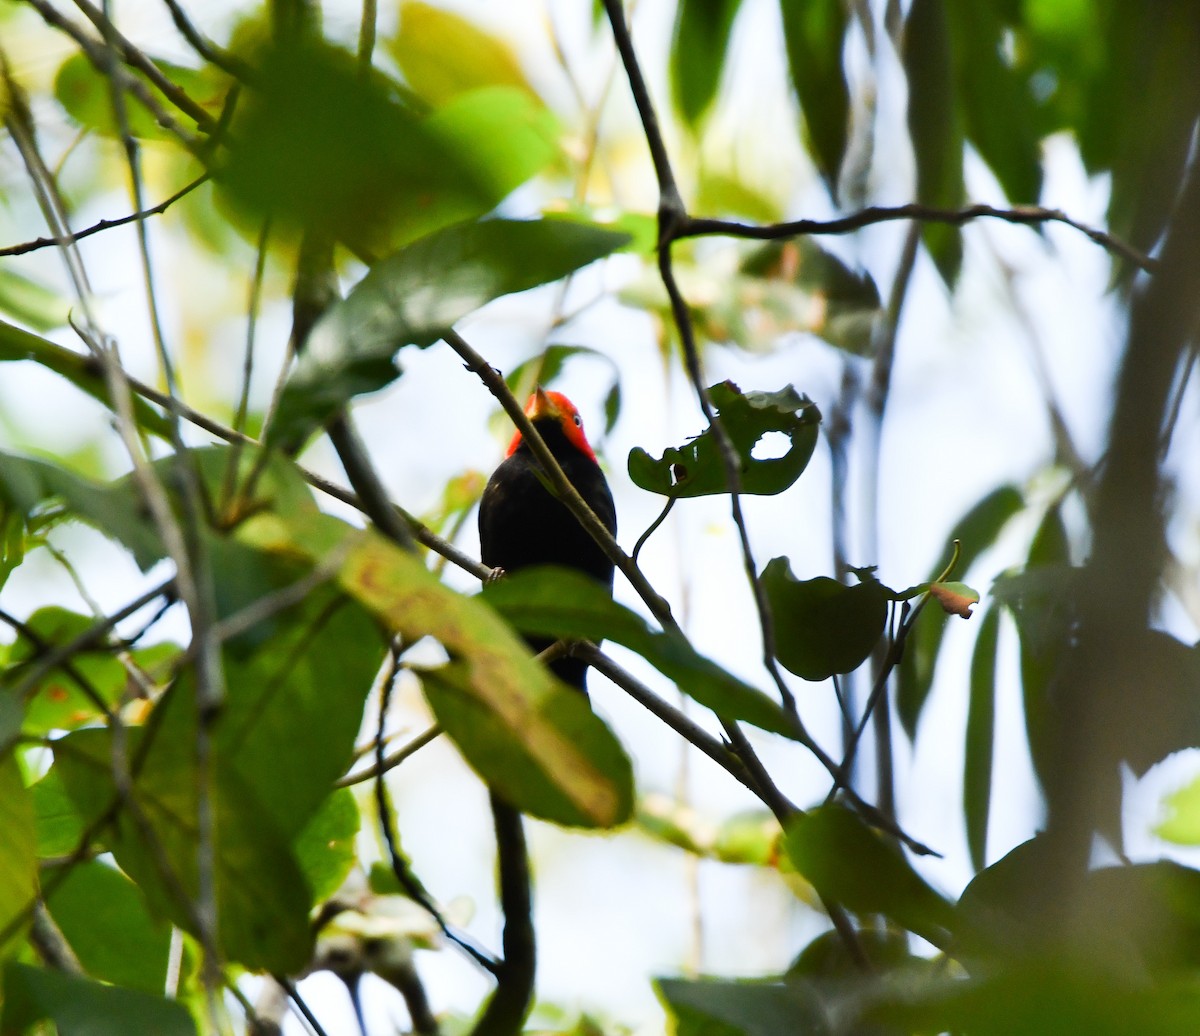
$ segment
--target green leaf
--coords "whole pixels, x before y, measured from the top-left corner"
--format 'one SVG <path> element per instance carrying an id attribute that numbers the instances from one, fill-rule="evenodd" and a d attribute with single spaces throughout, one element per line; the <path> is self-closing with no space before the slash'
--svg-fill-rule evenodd
<path id="1" fill-rule="evenodd" d="M 38 331 L 46 331 L 66 325 L 71 305 L 63 297 L 40 281 L 27 276 L 12 267 L 5 267 L 0 270 L 0 310 Z"/>
<path id="2" fill-rule="evenodd" d="M 361 817 L 353 792 L 348 788 L 339 788 L 328 796 L 293 842 L 293 847 L 298 863 L 311 891 L 314 902 L 322 902 L 334 894 L 341 886 L 357 862 L 355 841 L 361 825 Z"/>
<path id="3" fill-rule="evenodd" d="M 995 675 L 999 619 L 999 610 L 993 607 L 983 617 L 970 668 L 970 690 L 965 747 L 963 801 L 968 844 L 972 865 L 979 871 L 986 864 L 986 854 L 995 731 Z"/>
<path id="4" fill-rule="evenodd" d="M 0 841 L 0 933 L 11 931 L 13 936 L 19 938 L 28 924 L 29 912 L 37 893 L 37 850 L 33 799 L 25 785 L 17 758 L 10 752 L 0 756 L 0 830 L 4 833 Z M 0 957 L 6 956 L 13 943 L 11 939 L 0 943 Z"/>
<path id="5" fill-rule="evenodd" d="M 836 200 L 838 178 L 847 145 L 849 126 L 849 91 L 842 60 L 849 8 L 840 0 L 779 0 L 791 79 L 804 115 L 809 148 L 819 171 L 831 193 Z"/>
<path id="6" fill-rule="evenodd" d="M 39 336 L 0 320 L 0 362 L 31 361 L 61 376 L 108 408 L 112 409 L 104 376 L 93 359 L 47 341 Z M 156 410 L 139 397 L 135 397 L 132 402 L 134 418 L 139 428 L 165 439 L 170 439 L 170 423 Z"/>
<path id="7" fill-rule="evenodd" d="M 1200 776 L 1182 787 L 1166 795 L 1162 801 L 1162 819 L 1152 828 L 1157 836 L 1173 843 L 1187 846 L 1200 845 Z"/>
<path id="8" fill-rule="evenodd" d="M 806 468 L 817 441 L 820 412 L 808 397 L 797 393 L 791 386 L 774 393 L 760 392 L 743 393 L 730 381 L 711 386 L 709 392 L 722 424 L 737 453 L 741 468 L 741 490 L 748 495 L 776 495 L 791 486 Z M 728 493 L 728 486 L 715 435 L 710 427 L 681 447 L 669 447 L 658 461 L 638 446 L 631 450 L 627 464 L 630 477 L 638 487 L 669 497 L 682 498 Z M 761 440 L 772 433 L 782 433 L 788 440 L 787 450 L 781 456 L 757 459 L 752 452 Z"/>
<path id="9" fill-rule="evenodd" d="M 632 769 L 628 758 L 605 724 L 591 711 L 585 699 L 552 676 L 500 618 L 481 602 L 457 593 L 440 583 L 416 556 L 408 554 L 373 533 L 361 532 L 327 516 L 314 516 L 288 526 L 278 517 L 262 516 L 246 528 L 262 546 L 277 551 L 339 561 L 337 584 L 378 618 L 390 632 L 412 643 L 427 635 L 438 639 L 455 662 L 440 673 L 424 673 L 427 694 L 438 718 L 473 767 L 514 806 L 553 822 L 581 826 L 612 826 L 627 820 L 633 808 Z M 497 772 L 498 760 L 514 768 Z"/>
<path id="10" fill-rule="evenodd" d="M 0 452 L 0 498 L 29 518 L 54 500 L 60 501 L 71 515 L 92 525 L 104 534 L 128 547 L 143 570 L 147 569 L 162 557 L 163 549 L 152 524 L 125 483 L 102 484 L 83 478 L 51 462 Z"/>
<path id="11" fill-rule="evenodd" d="M 483 87 L 502 86 L 517 88 L 532 96 L 536 94 L 526 79 L 516 55 L 509 44 L 482 29 L 475 23 L 453 12 L 416 0 L 404 0 L 399 6 L 400 17 L 398 34 L 384 42 L 387 50 L 395 60 L 411 88 L 424 99 L 435 105 L 441 105 L 464 93 Z"/>
<path id="12" fill-rule="evenodd" d="M 681 0 L 677 8 L 669 65 L 673 103 L 689 129 L 696 130 L 715 99 L 720 81 L 733 24 L 742 0 Z"/>
<path id="13" fill-rule="evenodd" d="M 72 854 L 79 847 L 84 831 L 84 822 L 62 782 L 59 770 L 53 765 L 46 774 L 31 787 L 36 824 L 38 858 L 47 858 Z"/>
<path id="14" fill-rule="evenodd" d="M 639 615 L 612 600 L 606 588 L 581 573 L 561 568 L 546 567 L 515 572 L 485 587 L 483 599 L 521 633 L 567 639 L 611 640 L 639 654 L 677 685 L 680 691 L 724 718 L 744 721 L 788 737 L 795 731 L 780 706 L 759 691 L 741 681 L 695 651 L 683 636 L 650 629 Z"/>
<path id="15" fill-rule="evenodd" d="M 1026 71 L 1004 57 L 1012 29 L 1006 25 L 995 5 L 950 3 L 945 6 L 953 43 L 956 71 L 956 86 L 968 138 L 994 173 L 1012 202 L 1037 203 L 1041 192 L 1040 127 L 1034 104 L 1034 94 Z"/>
<path id="16" fill-rule="evenodd" d="M 108 78 L 97 69 L 86 55 L 80 52 L 67 59 L 57 73 L 54 85 L 55 97 L 74 121 L 84 128 L 108 137 L 118 138 L 122 128 L 114 113 L 111 90 Z M 203 70 L 188 68 L 160 58 L 150 58 L 158 70 L 216 118 L 219 114 L 227 87 L 222 74 L 211 66 Z M 160 125 L 132 92 L 125 91 L 127 125 L 133 137 L 151 140 L 177 140 L 173 133 Z M 130 65 L 125 71 L 139 80 L 150 95 L 158 97 L 158 91 L 140 71 Z M 165 104 L 165 108 L 186 128 L 192 128 L 190 119 Z"/>
<path id="17" fill-rule="evenodd" d="M 140 890 L 114 867 L 93 860 L 68 864 L 47 873 L 44 879 L 48 888 L 47 903 L 50 913 L 88 974 L 97 979 L 150 993 L 161 991 L 165 986 L 171 937 L 170 926 L 153 917 Z"/>
<path id="18" fill-rule="evenodd" d="M 931 688 L 935 667 L 946 626 L 944 617 L 935 609 L 926 608 L 909 634 L 898 674 L 897 711 L 902 724 L 910 739 L 915 736 L 917 724 Z M 949 535 L 940 555 L 947 560 L 958 550 L 958 571 L 965 574 L 981 553 L 991 547 L 1010 519 L 1024 507 L 1024 499 L 1014 486 L 1005 485 L 989 492 L 958 521 Z M 930 575 L 931 581 L 940 575 L 943 562 L 939 561 L 939 567 Z"/>
<path id="19" fill-rule="evenodd" d="M 153 1033 L 157 1036 L 196 1036 L 195 1024 L 183 1004 L 136 990 L 107 985 L 80 977 L 10 961 L 3 973 L 5 995 L 0 1027 L 6 1033 L 24 1032 L 38 1021 L 53 1021 L 58 1027 L 58 1032 L 85 1036 L 127 1036 L 131 1033 Z"/>
<path id="20" fill-rule="evenodd" d="M 960 207 L 965 199 L 963 176 L 964 132 L 954 80 L 950 35 L 946 12 L 946 0 L 912 0 L 904 36 L 903 60 L 909 87 L 908 124 L 916 162 L 917 182 L 916 201 L 927 205 L 948 208 Z M 952 289 L 962 263 L 961 231 L 954 226 L 929 222 L 923 226 L 923 239 L 944 281 Z"/>
<path id="21" fill-rule="evenodd" d="M 785 827 L 785 849 L 796 869 L 825 898 L 860 914 L 882 914 L 937 946 L 944 946 L 954 921 L 952 906 L 916 873 L 893 841 L 889 841 L 849 810 L 835 803 L 796 815 Z"/>
<path id="22" fill-rule="evenodd" d="M 825 1007 L 812 990 L 803 985 L 774 980 L 760 981 L 709 979 L 697 981 L 660 978 L 655 980 L 656 990 L 674 1021 L 672 1031 L 679 1036 L 825 1036 L 829 1031 Z"/>
<path id="23" fill-rule="evenodd" d="M 215 761 L 211 800 L 219 944 L 224 955 L 250 969 L 291 973 L 308 963 L 313 936 L 307 919 L 312 897 L 288 844 L 271 815 L 259 804 L 255 790 L 218 757 Z M 180 892 L 193 904 L 198 896 L 198 786 L 192 746 L 156 734 L 153 727 L 128 730 L 131 757 L 143 759 L 133 787 L 147 831 L 124 810 L 118 810 L 106 834 L 118 864 L 140 887 L 155 913 L 196 934 L 193 913 L 179 898 Z M 55 759 L 67 790 L 90 825 L 107 813 L 118 795 L 112 778 L 112 740 L 108 730 L 92 729 L 69 734 L 54 743 Z M 175 879 L 165 880 L 161 867 L 165 860 Z"/>
<path id="24" fill-rule="evenodd" d="M 390 383 L 399 374 L 393 356 L 405 343 L 425 347 L 440 339 L 458 320 L 496 298 L 556 280 L 622 247 L 629 239 L 627 235 L 568 220 L 511 221 L 497 219 L 451 227 L 417 241 L 375 265 L 345 299 L 334 304 L 317 323 L 283 393 L 276 419 L 267 433 L 268 441 L 288 451 L 299 447 L 315 429 L 328 420 L 356 395 L 375 391 Z"/>
<path id="25" fill-rule="evenodd" d="M 776 657 L 787 669 L 806 680 L 817 681 L 853 671 L 868 657 L 885 632 L 890 592 L 873 578 L 851 586 L 826 577 L 800 581 L 792 574 L 788 560 L 781 557 L 770 561 L 762 573 L 761 581 L 769 602 L 775 627 Z"/>

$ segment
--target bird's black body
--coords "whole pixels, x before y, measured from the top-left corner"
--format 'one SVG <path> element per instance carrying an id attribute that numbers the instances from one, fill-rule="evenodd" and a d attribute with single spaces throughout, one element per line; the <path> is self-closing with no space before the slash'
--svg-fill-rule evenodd
<path id="1" fill-rule="evenodd" d="M 557 565 L 579 570 L 612 589 L 615 567 L 571 512 L 548 489 L 529 445 L 522 440 L 491 476 L 481 499 L 479 518 L 482 563 L 511 572 L 537 565 Z M 560 417 L 535 418 L 535 426 L 566 475 L 608 530 L 616 536 L 616 517 L 612 495 L 598 463 L 567 436 Z M 586 664 L 566 656 L 552 663 L 551 668 L 562 680 L 584 691 Z M 530 639 L 531 647 L 537 652 L 549 646 L 553 640 Z"/>

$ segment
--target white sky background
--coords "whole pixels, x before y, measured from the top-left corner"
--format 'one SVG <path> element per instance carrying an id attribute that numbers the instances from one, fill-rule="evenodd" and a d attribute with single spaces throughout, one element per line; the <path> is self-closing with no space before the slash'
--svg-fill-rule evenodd
<path id="1" fill-rule="evenodd" d="M 883 444 L 879 557 L 851 556 L 853 564 L 879 564 L 882 581 L 900 588 L 925 578 L 952 523 L 986 491 L 1008 478 L 1023 487 L 1052 451 L 1031 356 L 1039 349 L 1084 458 L 1095 460 L 1107 425 L 1107 391 L 1125 328 L 1106 292 L 1109 263 L 1096 246 L 1068 228 L 1049 227 L 1044 235 L 994 222 L 969 228 L 963 282 L 952 307 L 925 257 L 919 261 L 903 317 Z M 648 1029 L 662 1020 L 648 980 L 696 965 L 715 974 L 758 975 L 779 971 L 824 925 L 769 872 L 701 862 L 635 834 L 585 835 L 530 823 L 535 854 L 540 999 Z M 603 440 L 601 403 L 609 375 L 598 362 L 573 360 L 559 386 L 576 401 L 608 467 L 626 550 L 658 512 L 661 502 L 628 482 L 624 459 L 635 444 L 657 453 L 702 429 L 700 414 L 682 376 L 664 377 L 650 318 L 619 304 L 611 294 L 643 272 L 631 257 L 619 257 L 576 278 L 566 308 L 604 293 L 605 298 L 552 338 L 605 351 L 621 368 L 625 409 L 612 437 Z M 447 349 L 403 352 L 404 378 L 357 408 L 357 418 L 393 497 L 415 513 L 435 505 L 444 481 L 467 468 L 491 470 L 507 440 L 488 429 L 493 400 Z M 642 554 L 647 575 L 681 615 L 698 648 L 765 689 L 751 604 L 725 501 L 683 501 Z M 404 843 L 426 885 L 443 902 L 466 895 L 477 903 L 471 933 L 497 947 L 491 836 L 482 787 L 443 740 L 398 769 L 391 783 Z M 775 4 L 745 0 L 728 74 L 730 92 L 704 146 L 710 154 L 732 153 L 768 185 L 789 184 L 790 216 L 827 216 L 828 201 L 799 155 Z M 967 662 L 974 629 L 952 618 L 950 634 L 914 751 L 897 733 L 897 778 L 903 826 L 946 856 L 920 867 L 941 890 L 956 896 L 971 873 L 959 824 Z M 610 44 L 590 44 L 590 3 L 524 0 L 499 6 L 478 2 L 453 5 L 514 44 L 532 81 L 559 112 L 573 113 L 571 96 L 548 43 L 547 8 L 589 97 L 597 96 L 614 59 Z M 180 347 L 182 328 L 220 300 L 209 371 L 231 387 L 240 368 L 247 271 L 189 263 L 167 235 L 152 231 L 169 342 Z M 54 453 L 107 437 L 104 413 L 50 374 L 7 364 L 0 385 L 0 445 Z M 799 578 L 831 573 L 828 452 L 823 442 L 799 483 L 780 497 L 745 501 L 758 563 L 786 553 Z M 1009 651 L 1002 667 L 990 861 L 1035 832 L 1041 809 L 1025 751 L 1014 655 Z M 103 314 L 135 373 L 153 380 L 154 366 L 132 233 L 110 232 L 82 244 Z M 712 347 L 706 354 L 708 383 L 730 377 L 745 389 L 774 390 L 790 382 L 829 412 L 841 375 L 833 350 L 809 336 L 792 335 L 768 356 Z M 673 793 L 681 777 L 679 740 L 600 677 L 591 677 L 592 701 L 634 755 L 640 791 Z M 497 366 L 508 370 L 541 346 L 557 293 L 548 289 L 501 301 L 460 325 L 463 334 Z M 650 166 L 623 76 L 618 76 L 601 130 L 627 157 L 614 176 L 617 205 L 652 213 L 657 202 Z M 122 553 L 86 531 L 62 530 L 59 545 L 80 552 L 89 589 L 103 607 L 116 607 L 135 597 L 145 582 Z M 1106 185 L 1087 181 L 1069 140 L 1048 141 L 1044 202 L 1095 226 L 1103 224 Z M 912 167 L 903 142 L 903 91 L 899 74 L 880 86 L 881 130 L 874 177 L 882 204 L 907 201 Z M 417 958 L 436 1010 L 470 1011 L 489 985 L 457 953 L 449 951 Z M 715 821 L 757 805 L 747 792 L 696 752 L 689 755 L 687 791 L 700 817 Z M 785 791 L 803 806 L 824 797 L 829 779 L 799 747 L 763 736 L 754 740 Z M 664 64 L 674 5 L 646 1 L 635 16 L 634 37 L 661 114 L 668 111 Z M 1164 847 L 1147 834 L 1161 791 L 1193 776 L 1196 760 L 1176 759 L 1130 796 L 1129 845 L 1136 855 L 1157 855 Z M 4 606 L 21 616 L 45 602 L 78 599 L 65 575 L 42 554 L 4 588 Z M 903 230 L 897 224 L 831 243 L 840 255 L 865 262 L 886 294 Z M 121 29 L 151 52 L 171 56 L 177 44 L 164 6 L 142 1 L 117 5 Z M 794 681 L 804 721 L 833 750 L 838 718 L 832 689 Z M 350 1009 L 338 982 L 326 974 L 301 984 L 330 1033 L 352 1031 Z M 1032 516 L 973 572 L 970 582 L 985 595 L 995 574 L 1019 561 L 1035 520 Z M 406 1018 L 399 997 L 380 982 L 368 980 L 364 990 L 371 1036 Z M 287 308 L 275 305 L 259 323 L 260 370 L 270 371 L 288 333 Z M 1180 488 L 1191 519 L 1177 530 L 1176 549 L 1189 561 L 1198 555 L 1195 472 Z M 393 723 L 416 734 L 429 721 L 417 689 L 400 694 Z M 969 170 L 970 199 L 1004 204 L 991 175 L 976 161 Z M 357 31 L 357 6 L 329 5 L 326 28 L 349 40 Z M 77 228 L 127 211 L 128 201 L 116 190 L 104 203 L 78 213 Z M 6 242 L 43 233 L 28 214 L 0 213 Z M 1038 340 L 1031 343 L 994 260 L 998 253 L 1012 269 L 1015 291 Z M 1200 416 L 1194 390 L 1176 432 L 1180 442 L 1194 441 Z M 201 5 L 199 20 L 218 40 L 229 3 Z M 331 453 L 318 445 L 304 461 L 341 480 Z M 23 266 L 58 278 L 57 257 L 46 252 Z M 23 55 L 24 67 L 57 68 L 63 53 Z M 613 654 L 674 699 L 674 692 L 631 657 Z M 508 205 L 517 215 L 534 212 L 539 199 L 522 191 Z M 0 176 L 7 186 L 22 175 L 6 150 Z M 693 890 L 699 895 L 704 934 L 696 955 Z M 1192 641 L 1196 630 L 1182 614 L 1172 616 L 1174 632 Z M 638 608 L 632 592 L 618 579 L 617 598 Z M 472 521 L 462 544 L 477 550 Z M 394 4 L 382 4 L 381 21 L 395 17 Z M 472 580 L 452 574 L 454 584 L 471 591 Z"/>

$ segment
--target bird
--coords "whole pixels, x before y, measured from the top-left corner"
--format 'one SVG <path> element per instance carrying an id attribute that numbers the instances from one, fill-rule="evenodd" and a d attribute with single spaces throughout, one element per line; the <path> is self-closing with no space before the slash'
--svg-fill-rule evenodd
<path id="1" fill-rule="evenodd" d="M 591 577 L 612 592 L 615 565 L 566 506 L 549 490 L 544 471 L 519 430 L 511 440 L 504 460 L 493 472 L 482 494 L 478 519 L 482 563 L 505 574 L 540 565 L 555 565 L 574 569 Z M 571 483 L 614 538 L 617 531 L 616 511 L 610 488 L 585 434 L 579 411 L 564 394 L 537 388 L 524 410 Z M 561 680 L 586 695 L 586 663 L 568 655 L 554 660 L 549 667 Z M 531 648 L 537 653 L 554 643 L 553 638 L 527 638 Z"/>

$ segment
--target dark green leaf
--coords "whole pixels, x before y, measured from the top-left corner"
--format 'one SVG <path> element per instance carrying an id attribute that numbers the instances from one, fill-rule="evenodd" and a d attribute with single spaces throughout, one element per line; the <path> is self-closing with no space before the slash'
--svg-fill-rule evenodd
<path id="1" fill-rule="evenodd" d="M 827 186 L 836 199 L 838 178 L 847 145 L 849 126 L 849 92 L 842 60 L 849 8 L 840 0 L 779 0 L 791 78 L 803 111 L 810 152 Z"/>
<path id="2" fill-rule="evenodd" d="M 88 974 L 97 979 L 150 993 L 161 991 L 165 986 L 171 937 L 169 925 L 151 916 L 144 897 L 138 888 L 115 868 L 95 860 L 64 865 L 62 875 L 55 871 L 47 872 L 44 880 L 52 890 L 46 899 L 50 913 Z"/>
<path id="3" fill-rule="evenodd" d="M 947 21 L 945 0 L 913 0 L 905 30 L 903 59 L 909 87 L 908 122 L 917 168 L 917 202 L 933 206 L 956 209 L 966 197 L 963 179 L 964 134 L 958 99 L 954 83 L 950 33 Z M 953 288 L 962 260 L 961 234 L 959 228 L 946 224 L 926 223 L 923 229 L 924 241 L 945 283 Z"/>
<path id="4" fill-rule="evenodd" d="M 398 375 L 393 356 L 404 345 L 428 346 L 443 336 L 459 319 L 497 297 L 554 281 L 618 249 L 629 240 L 627 235 L 569 220 L 510 221 L 497 219 L 451 227 L 418 241 L 375 265 L 345 299 L 333 305 L 316 324 L 283 394 L 276 419 L 267 433 L 269 441 L 287 449 L 296 448 L 356 395 L 381 389 Z"/>
<path id="5" fill-rule="evenodd" d="M 25 785 L 16 756 L 9 752 L 0 756 L 0 831 L 4 832 L 0 840 L 0 932 L 7 931 L 11 925 L 14 937 L 19 937 L 27 926 L 31 908 L 37 894 L 37 850 L 33 799 Z M 0 943 L 0 955 L 5 954 L 12 942 Z"/>
<path id="6" fill-rule="evenodd" d="M 790 984 L 776 980 L 759 982 L 713 979 L 697 981 L 661 978 L 654 981 L 657 991 L 674 1020 L 673 1031 L 679 1036 L 824 1036 L 830 1032 L 824 1008 L 815 994 L 801 983 Z"/>
<path id="7" fill-rule="evenodd" d="M 80 977 L 10 961 L 3 970 L 5 996 L 0 1026 L 5 1033 L 18 1033 L 43 1020 L 54 1021 L 60 1033 L 76 1036 L 128 1036 L 132 1033 L 153 1033 L 157 1036 L 195 1036 L 196 1030 L 192 1018 L 183 1004 L 136 990 L 107 985 Z"/>
<path id="8" fill-rule="evenodd" d="M 965 745 L 963 800 L 968 845 L 973 866 L 978 870 L 985 866 L 990 803 L 993 753 L 995 734 L 995 675 L 999 618 L 999 609 L 991 608 L 983 618 L 972 658 L 970 674 L 970 694 Z"/>
<path id="9" fill-rule="evenodd" d="M 858 816 L 840 805 L 831 804 L 795 816 L 785 827 L 785 846 L 789 857 L 799 873 L 824 897 L 859 914 L 881 914 L 936 945 L 944 946 L 954 921 L 952 906 L 916 873 L 896 845 L 871 828 Z"/>
<path id="10" fill-rule="evenodd" d="M 1172 753 L 1200 746 L 1200 645 L 1189 647 L 1163 631 L 1147 630 L 1141 633 L 1136 649 L 1143 664 L 1144 677 L 1140 685 L 1116 705 L 1125 714 L 1118 733 L 1120 755 L 1140 778 L 1151 767 Z M 1131 647 L 1137 642 L 1130 634 Z"/>
<path id="11" fill-rule="evenodd" d="M 44 858 L 70 855 L 78 849 L 84 830 L 84 822 L 62 782 L 60 773 L 57 768 L 52 766 L 45 776 L 32 785 L 31 790 L 36 821 L 38 858 Z"/>
<path id="12" fill-rule="evenodd" d="M 313 937 L 307 920 L 312 898 L 286 840 L 249 785 L 229 765 L 217 766 L 212 791 L 215 870 L 220 945 L 225 956 L 252 969 L 290 973 L 308 963 Z M 198 894 L 198 782 L 191 747 L 154 734 L 153 728 L 128 730 L 131 755 L 144 760 L 133 787 L 152 841 L 126 810 L 120 810 L 106 832 L 116 860 L 147 897 L 153 912 L 194 933 L 194 913 L 179 899 L 179 891 L 194 903 Z M 107 812 L 117 796 L 112 777 L 112 747 L 109 731 L 96 729 L 73 733 L 55 742 L 55 758 L 68 792 L 89 824 Z M 176 880 L 166 881 L 159 864 L 165 858 Z"/>
<path id="13" fill-rule="evenodd" d="M 925 608 L 909 635 L 899 670 L 899 685 L 897 695 L 897 713 L 910 739 L 915 735 L 918 720 L 932 685 L 933 675 L 945 628 L 945 619 L 937 610 Z M 991 547 L 1011 517 L 1018 513 L 1024 505 L 1023 497 L 1015 487 L 1005 485 L 989 492 L 962 517 L 948 536 L 940 556 L 947 560 L 954 555 L 956 540 L 959 544 L 958 572 L 965 574 L 981 553 Z M 941 574 L 941 562 L 930 578 L 935 579 Z"/>
<path id="14" fill-rule="evenodd" d="M 775 393 L 757 392 L 743 393 L 729 381 L 712 386 L 709 392 L 721 422 L 736 451 L 741 465 L 741 489 L 745 494 L 774 495 L 790 487 L 806 468 L 816 443 L 821 413 L 808 397 L 799 394 L 790 386 Z M 641 488 L 666 496 L 682 498 L 721 494 L 729 491 L 715 435 L 710 427 L 681 447 L 670 447 L 655 461 L 644 449 L 634 447 L 629 456 L 628 468 L 631 479 Z M 760 441 L 771 433 L 781 433 L 788 438 L 788 448 L 781 456 L 757 459 L 753 451 Z"/>
<path id="15" fill-rule="evenodd" d="M 776 652 L 779 662 L 792 672 L 806 680 L 818 681 L 853 671 L 868 657 L 885 631 L 890 591 L 872 578 L 856 585 L 846 585 L 828 577 L 799 581 L 792 574 L 788 560 L 781 557 L 769 561 L 760 579 L 769 601 L 775 628 Z"/>
<path id="16" fill-rule="evenodd" d="M 720 82 L 732 28 L 741 0 L 680 0 L 677 11 L 669 65 L 674 105 L 688 127 L 695 130 L 715 99 Z"/>
<path id="17" fill-rule="evenodd" d="M 639 615 L 612 600 L 605 588 L 585 575 L 567 569 L 541 568 L 514 573 L 486 587 L 483 598 L 521 633 L 571 639 L 612 640 L 638 653 L 679 686 L 679 690 L 724 718 L 741 720 L 779 734 L 789 735 L 795 731 L 778 704 L 696 652 L 684 637 L 650 629 Z"/>
<path id="18" fill-rule="evenodd" d="M 960 99 L 967 136 L 994 173 L 1011 201 L 1036 204 L 1040 195 L 1041 181 L 1039 121 L 1034 110 L 1034 95 L 1026 72 L 1004 57 L 1011 28 L 1006 26 L 995 5 L 950 3 L 946 7 L 955 58 L 957 95 Z"/>
<path id="19" fill-rule="evenodd" d="M 341 560 L 336 577 L 341 588 L 408 643 L 429 635 L 440 641 L 455 663 L 439 674 L 426 673 L 426 691 L 442 723 L 472 765 L 519 808 L 558 823 L 608 827 L 625 821 L 633 811 L 632 765 L 619 743 L 582 697 L 533 660 L 528 649 L 490 608 L 441 584 L 420 560 L 373 534 L 364 533 L 328 516 L 313 516 L 287 526 L 270 519 L 247 529 L 264 547 L 293 556 Z M 514 764 L 511 772 L 495 773 L 499 760 Z"/>

